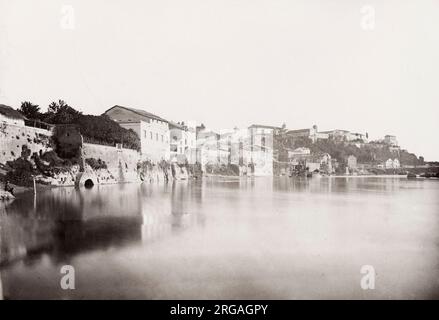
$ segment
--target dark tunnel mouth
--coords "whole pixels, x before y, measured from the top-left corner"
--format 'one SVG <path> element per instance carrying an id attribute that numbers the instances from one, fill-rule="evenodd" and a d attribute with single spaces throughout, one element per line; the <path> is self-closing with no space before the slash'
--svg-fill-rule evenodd
<path id="1" fill-rule="evenodd" d="M 84 183 L 84 187 L 90 189 L 88 188 L 92 188 L 94 185 L 93 181 L 91 180 L 93 179 L 87 179 Z"/>

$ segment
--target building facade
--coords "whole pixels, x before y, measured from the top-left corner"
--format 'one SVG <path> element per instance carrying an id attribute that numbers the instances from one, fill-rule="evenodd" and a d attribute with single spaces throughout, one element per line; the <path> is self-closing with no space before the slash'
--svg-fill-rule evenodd
<path id="1" fill-rule="evenodd" d="M 357 158 L 355 156 L 351 155 L 349 157 L 348 155 L 347 162 L 347 167 L 352 170 L 353 170 L 357 169 Z"/>
<path id="2" fill-rule="evenodd" d="M 384 138 L 384 143 L 391 146 L 397 146 L 398 144 L 396 137 L 397 136 L 391 135 L 386 135 Z"/>
<path id="3" fill-rule="evenodd" d="M 311 151 L 309 148 L 302 147 L 298 147 L 300 148 L 297 148 L 292 151 L 288 151 L 288 157 L 290 158 L 294 158 L 292 157 L 297 156 L 310 155 Z"/>
<path id="4" fill-rule="evenodd" d="M 141 159 L 157 162 L 163 159 L 168 161 L 170 158 L 170 139 L 169 122 L 165 119 L 143 110 L 125 107 L 116 105 L 105 112 L 104 115 L 106 115 L 119 124 L 122 128 L 131 129 L 137 133 L 140 139 L 141 149 Z"/>
<path id="5" fill-rule="evenodd" d="M 196 161 L 201 164 L 202 170 L 205 171 L 207 165 L 219 165 L 221 162 L 221 158 L 224 158 L 224 153 L 222 156 L 219 144 L 220 137 L 219 134 L 213 131 L 207 130 L 203 130 L 198 132 L 196 139 L 196 143 L 197 147 L 196 152 Z"/>
<path id="6" fill-rule="evenodd" d="M 171 159 L 175 157 L 179 162 L 186 162 L 186 161 L 190 164 L 194 164 L 196 161 L 196 130 L 194 125 L 182 123 L 177 123 L 169 122 L 170 134 L 170 155 Z"/>
<path id="7" fill-rule="evenodd" d="M 392 160 L 390 157 L 384 164 L 384 167 L 387 169 L 396 169 L 400 168 L 400 161 L 396 158 Z"/>
<path id="8" fill-rule="evenodd" d="M 254 124 L 248 128 L 250 151 L 250 162 L 254 168 L 254 176 L 273 176 L 273 143 L 274 131 L 281 128 L 270 126 L 258 125 Z"/>
<path id="9" fill-rule="evenodd" d="M 276 127 L 257 125 L 253 125 L 244 129 L 236 128 L 230 131 L 219 134 L 209 130 L 203 130 L 198 132 L 197 137 L 197 160 L 201 165 L 204 172 L 206 165 L 235 165 L 241 167 L 247 167 L 246 172 L 256 176 L 269 176 L 273 175 L 273 133 Z"/>

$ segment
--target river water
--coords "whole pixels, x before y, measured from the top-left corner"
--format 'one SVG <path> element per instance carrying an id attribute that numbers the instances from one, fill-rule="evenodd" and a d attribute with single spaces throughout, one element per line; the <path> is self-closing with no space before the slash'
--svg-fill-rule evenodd
<path id="1" fill-rule="evenodd" d="M 24 196 L 10 203 L 0 203 L 0 298 L 11 299 L 294 299 L 379 299 L 426 299 L 439 298 L 439 180 L 408 180 L 404 177 L 366 177 L 294 179 L 284 177 L 244 179 L 230 178 L 207 178 L 202 181 L 177 182 L 166 185 L 134 184 L 98 186 L 91 189 L 59 188 Z M 63 276 L 60 271 L 65 264 L 74 267 L 74 290 L 62 290 L 60 283 Z M 362 280 L 361 268 L 366 265 L 373 267 L 374 289 L 364 290 L 360 284 Z"/>

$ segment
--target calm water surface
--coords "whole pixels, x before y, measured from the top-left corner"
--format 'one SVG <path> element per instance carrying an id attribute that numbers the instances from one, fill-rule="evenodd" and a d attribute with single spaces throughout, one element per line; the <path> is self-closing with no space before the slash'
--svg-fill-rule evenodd
<path id="1" fill-rule="evenodd" d="M 417 181 L 404 178 L 370 178 L 353 177 L 298 180 L 287 178 L 258 178 L 251 180 L 208 178 L 200 182 L 179 182 L 166 185 L 132 184 L 101 186 L 90 189 L 58 188 L 39 193 L 36 199 L 31 195 L 6 204 L 0 202 L 0 297 L 11 299 L 47 298 L 52 299 L 138 299 L 294 299 L 310 298 L 401 299 L 439 298 L 439 181 L 427 180 Z M 60 286 L 62 265 L 74 265 L 76 278 L 76 290 L 64 291 Z M 377 274 L 374 290 L 361 290 L 362 265 L 373 265 Z"/>

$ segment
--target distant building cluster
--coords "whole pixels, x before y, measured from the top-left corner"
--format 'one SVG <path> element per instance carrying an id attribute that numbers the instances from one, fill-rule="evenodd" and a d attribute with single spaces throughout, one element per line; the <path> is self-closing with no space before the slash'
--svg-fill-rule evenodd
<path id="1" fill-rule="evenodd" d="M 338 129 L 327 131 L 319 131 L 316 124 L 309 128 L 292 130 L 282 127 L 253 124 L 247 128 L 237 128 L 220 132 L 216 132 L 207 128 L 203 125 L 199 126 L 193 121 L 172 122 L 164 119 L 147 111 L 116 105 L 104 113 L 124 128 L 134 130 L 139 136 L 141 143 L 141 158 L 145 160 L 158 161 L 162 159 L 180 163 L 200 164 L 203 171 L 210 166 L 237 165 L 241 174 L 250 171 L 255 175 L 272 175 L 276 150 L 274 144 L 274 135 L 281 133 L 287 137 L 309 139 L 314 143 L 319 140 L 329 140 L 342 141 L 359 145 L 369 142 L 368 133 L 352 132 L 348 130 Z M 312 154 L 309 148 L 303 147 L 288 151 L 288 164 L 294 166 L 305 165 L 309 171 L 321 170 L 332 174 L 339 165 L 338 161 L 342 160 L 346 163 L 348 170 L 354 171 L 358 168 L 357 159 L 352 154 L 346 159 L 334 159 L 328 153 Z M 392 135 L 386 135 L 379 143 L 394 149 L 399 149 L 396 137 Z M 399 168 L 399 159 L 389 160 L 381 166 L 387 168 Z"/>
<path id="2" fill-rule="evenodd" d="M 289 136 L 298 138 L 299 137 L 310 138 L 314 143 L 318 140 L 324 140 L 332 138 L 332 139 L 348 141 L 355 141 L 364 143 L 368 143 L 368 134 L 356 133 L 345 130 L 336 129 L 334 130 L 318 132 L 318 128 L 315 124 L 313 127 L 304 129 L 293 130 L 289 130 L 285 133 Z"/>
<path id="3" fill-rule="evenodd" d="M 193 121 L 185 121 L 173 122 L 144 110 L 119 105 L 115 105 L 103 113 L 124 128 L 134 130 L 140 139 L 140 159 L 156 162 L 163 160 L 185 164 L 200 164 L 203 171 L 210 166 L 220 166 L 235 165 L 239 170 L 239 174 L 247 174 L 250 170 L 253 175 L 273 175 L 273 167 L 279 152 L 275 145 L 275 136 L 280 134 L 285 137 L 296 139 L 308 139 L 313 143 L 322 140 L 330 139 L 358 145 L 369 143 L 368 133 L 360 133 L 339 129 L 327 131 L 319 131 L 316 125 L 309 128 L 290 130 L 284 126 L 280 127 L 254 124 L 246 128 L 237 128 L 216 132 L 207 128 L 203 125 L 198 125 Z M 302 147 L 287 151 L 287 161 L 289 165 L 297 166 L 304 165 L 310 171 L 321 170 L 331 173 L 339 166 L 338 161 L 342 160 L 346 165 L 348 170 L 354 170 L 358 168 L 357 160 L 352 154 L 345 159 L 336 159 L 327 153 L 313 154 L 309 148 Z M 14 109 L 4 106 L 0 111 L 0 124 L 5 124 L 24 127 L 26 120 Z M 383 140 L 369 142 L 387 146 L 392 150 L 400 150 L 395 135 L 386 135 Z M 400 161 L 395 158 L 382 163 L 382 168 L 400 168 Z"/>

